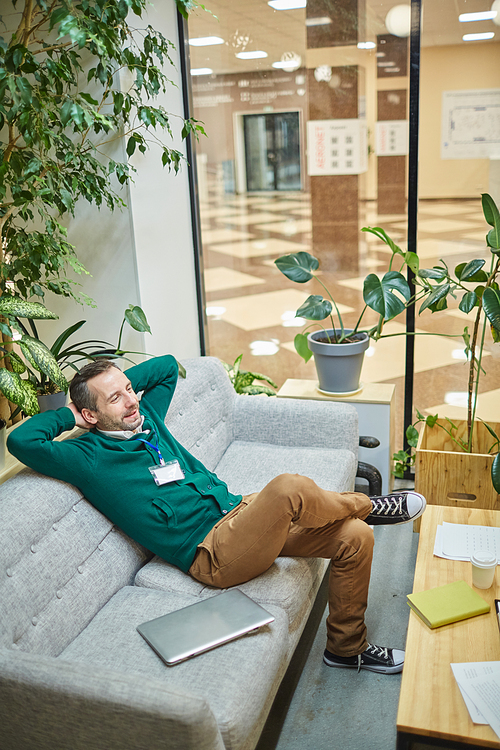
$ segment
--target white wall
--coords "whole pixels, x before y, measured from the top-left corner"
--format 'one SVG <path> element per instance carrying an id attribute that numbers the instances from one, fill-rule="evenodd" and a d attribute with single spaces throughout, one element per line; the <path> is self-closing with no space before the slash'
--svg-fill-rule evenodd
<path id="1" fill-rule="evenodd" d="M 127 326 L 122 346 L 156 355 L 171 353 L 179 359 L 200 355 L 199 333 L 187 163 L 183 164 L 178 176 L 162 168 L 160 150 L 153 148 L 144 155 L 135 153 L 131 161 L 138 171 L 134 177 L 134 183 L 122 193 L 127 208 L 110 213 L 106 207 L 100 211 L 83 203 L 79 205 L 75 217 L 68 220 L 69 241 L 76 246 L 78 257 L 93 276 L 82 279 L 83 291 L 96 301 L 97 308 L 80 307 L 71 301 L 48 294 L 45 301 L 49 308 L 60 315 L 60 321 L 43 324 L 46 340 L 49 344 L 60 331 L 80 319 L 89 321 L 77 337 L 105 339 L 116 345 L 123 312 L 129 304 L 139 304 L 146 313 L 153 335 L 135 333 Z M 157 9 L 150 6 L 150 11 L 140 26 L 150 24 L 178 46 L 176 8 L 174 0 L 162 0 Z M 177 83 L 178 87 L 170 86 L 166 95 L 154 101 L 175 115 L 183 112 L 178 54 L 176 49 L 171 55 L 176 67 L 165 70 L 169 78 Z M 185 153 L 185 148 L 180 139 L 181 119 L 174 115 L 170 124 L 176 136 L 172 146 Z M 125 159 L 125 144 L 122 140 L 117 146 L 116 159 Z"/>

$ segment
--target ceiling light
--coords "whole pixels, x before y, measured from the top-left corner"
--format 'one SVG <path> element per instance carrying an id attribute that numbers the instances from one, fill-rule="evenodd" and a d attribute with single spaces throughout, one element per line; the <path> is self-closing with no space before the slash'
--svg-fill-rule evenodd
<path id="1" fill-rule="evenodd" d="M 324 16 L 326 17 L 317 17 L 307 18 L 305 22 L 306 27 L 312 27 L 317 26 L 328 25 L 332 23 L 332 18 Z"/>
<path id="2" fill-rule="evenodd" d="M 208 36 L 206 37 L 202 37 L 194 38 L 189 40 L 189 44 L 192 46 L 199 47 L 217 45 L 225 43 L 222 38 L 215 36 Z"/>
<path id="3" fill-rule="evenodd" d="M 385 18 L 385 25 L 390 34 L 400 37 L 407 37 L 410 35 L 411 25 L 411 9 L 410 5 L 397 5 L 390 9 Z"/>
<path id="4" fill-rule="evenodd" d="M 482 33 L 475 33 L 467 34 L 463 35 L 462 40 L 465 41 L 475 41 L 491 39 L 495 36 L 495 32 L 486 32 Z"/>
<path id="5" fill-rule="evenodd" d="M 268 5 L 276 10 L 290 10 L 302 8 L 305 8 L 307 0 L 268 0 Z"/>
<path id="6" fill-rule="evenodd" d="M 492 19 L 494 24 L 500 26 L 500 0 L 494 0 L 491 7 L 491 11 L 495 11 L 496 12 L 496 16 Z"/>
<path id="7" fill-rule="evenodd" d="M 487 20 L 493 20 L 497 14 L 497 10 L 493 10 L 489 11 L 478 12 L 468 13 L 464 13 L 459 15 L 459 22 L 469 22 Z"/>
<path id="8" fill-rule="evenodd" d="M 252 59 L 267 58 L 268 54 L 264 51 L 260 50 L 254 51 L 247 51 L 236 53 L 236 58 L 247 60 Z"/>
<path id="9" fill-rule="evenodd" d="M 266 356 L 273 355 L 279 352 L 279 341 L 276 339 L 272 339 L 268 341 L 263 340 L 261 341 L 255 341 L 250 343 L 250 348 L 252 355 L 257 356 Z"/>
<path id="10" fill-rule="evenodd" d="M 291 69 L 295 68 L 295 63 L 292 61 L 279 61 L 271 63 L 273 68 L 284 69 L 293 70 Z"/>
<path id="11" fill-rule="evenodd" d="M 360 49 L 374 49 L 376 46 L 375 42 L 359 42 L 356 46 Z M 386 53 L 382 53 L 383 56 Z"/>
<path id="12" fill-rule="evenodd" d="M 209 75 L 213 73 L 213 70 L 209 68 L 194 68 L 190 70 L 191 76 Z"/>

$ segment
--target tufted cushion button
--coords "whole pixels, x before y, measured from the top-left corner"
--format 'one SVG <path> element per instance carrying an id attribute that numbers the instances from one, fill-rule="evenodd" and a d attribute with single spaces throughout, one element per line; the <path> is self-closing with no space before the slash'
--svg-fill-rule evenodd
<path id="1" fill-rule="evenodd" d="M 226 417 L 224 417 L 226 416 L 222 417 L 222 421 L 225 422 L 226 422 Z"/>
<path id="2" fill-rule="evenodd" d="M 31 622 L 32 622 L 33 627 L 34 626 L 36 626 L 38 622 L 38 618 L 37 617 L 33 617 Z"/>
<path id="3" fill-rule="evenodd" d="M 58 590 L 56 593 L 56 597 L 59 599 L 61 599 L 63 595 L 61 590 Z"/>
<path id="4" fill-rule="evenodd" d="M 12 643 L 11 645 L 11 649 L 16 650 L 18 650 L 20 648 L 18 644 L 16 643 Z"/>
<path id="5" fill-rule="evenodd" d="M 195 396 L 194 395 L 193 400 L 196 404 L 198 402 L 198 398 L 199 397 Z"/>
<path id="6" fill-rule="evenodd" d="M 213 434 L 214 430 L 214 429 L 212 426 L 210 429 L 210 433 Z"/>
<path id="7" fill-rule="evenodd" d="M 82 574 L 83 572 L 83 566 L 77 566 L 79 567 L 77 569 L 78 573 Z"/>
<path id="8" fill-rule="evenodd" d="M 72 509 L 74 512 L 78 512 L 77 506 L 76 505 L 72 507 Z"/>
<path id="9" fill-rule="evenodd" d="M 8 577 L 12 577 L 13 576 L 13 572 L 11 568 L 7 568 L 9 569 L 6 569 L 6 574 Z"/>
<path id="10" fill-rule="evenodd" d="M 30 548 L 31 552 L 34 553 L 37 551 L 35 545 L 31 545 Z"/>
<path id="11" fill-rule="evenodd" d="M 101 551 L 104 549 L 104 545 L 103 543 L 99 543 L 97 548 Z"/>
<path id="12" fill-rule="evenodd" d="M 214 391 L 216 390 L 216 385 L 214 384 L 211 385 L 211 390 Z"/>
<path id="13" fill-rule="evenodd" d="M 57 523 L 54 523 L 52 527 L 54 531 L 57 531 L 59 527 Z"/>

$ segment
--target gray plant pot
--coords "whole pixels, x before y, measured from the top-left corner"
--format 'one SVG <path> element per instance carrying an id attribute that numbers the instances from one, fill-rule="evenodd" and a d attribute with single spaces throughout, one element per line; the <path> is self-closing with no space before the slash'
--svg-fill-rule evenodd
<path id="1" fill-rule="evenodd" d="M 66 405 L 67 395 L 63 390 L 59 392 L 54 394 L 40 395 L 37 396 L 40 412 L 43 412 L 51 410 L 55 410 Z"/>
<path id="2" fill-rule="evenodd" d="M 320 342 L 316 339 L 324 337 L 324 331 L 320 330 L 308 335 L 308 348 L 313 352 L 319 381 L 320 390 L 332 393 L 349 393 L 359 389 L 361 371 L 364 357 L 364 353 L 369 346 L 370 340 L 366 333 L 357 334 L 359 340 L 353 343 L 332 344 Z M 333 334 L 333 328 L 326 331 L 331 338 Z M 350 333 L 353 329 L 345 329 L 345 333 Z M 335 332 L 340 336 L 340 329 Z"/>

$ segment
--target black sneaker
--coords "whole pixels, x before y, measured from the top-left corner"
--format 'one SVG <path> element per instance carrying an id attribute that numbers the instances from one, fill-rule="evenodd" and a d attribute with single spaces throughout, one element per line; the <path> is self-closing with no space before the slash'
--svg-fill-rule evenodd
<path id="1" fill-rule="evenodd" d="M 375 646 L 369 644 L 367 649 L 362 653 L 356 656 L 350 657 L 345 657 L 337 656 L 325 649 L 323 659 L 324 663 L 332 667 L 356 668 L 358 672 L 362 669 L 378 673 L 389 674 L 400 673 L 403 668 L 405 652 L 401 650 Z"/>
<path id="2" fill-rule="evenodd" d="M 372 511 L 364 520 L 371 525 L 392 524 L 394 525 L 406 523 L 414 520 L 422 515 L 426 506 L 426 499 L 421 495 L 412 491 L 401 493 L 395 493 L 384 496 L 371 497 L 372 505 Z"/>

